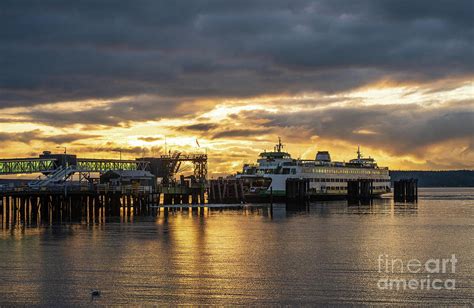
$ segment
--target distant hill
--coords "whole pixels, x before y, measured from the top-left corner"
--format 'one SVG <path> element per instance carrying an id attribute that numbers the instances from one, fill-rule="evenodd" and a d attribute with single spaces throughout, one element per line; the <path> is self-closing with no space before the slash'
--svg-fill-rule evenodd
<path id="1" fill-rule="evenodd" d="M 405 179 L 412 178 L 418 179 L 418 183 L 419 187 L 474 187 L 474 170 L 454 170 L 450 171 L 390 171 L 390 175 L 393 182 L 401 179 Z"/>

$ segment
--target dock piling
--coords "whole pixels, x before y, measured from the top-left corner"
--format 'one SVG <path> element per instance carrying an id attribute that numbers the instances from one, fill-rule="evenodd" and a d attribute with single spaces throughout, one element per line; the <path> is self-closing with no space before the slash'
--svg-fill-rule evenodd
<path id="1" fill-rule="evenodd" d="M 418 181 L 419 180 L 411 178 L 413 179 L 404 179 L 397 181 L 394 182 L 394 201 L 397 202 L 417 202 L 418 198 Z"/>

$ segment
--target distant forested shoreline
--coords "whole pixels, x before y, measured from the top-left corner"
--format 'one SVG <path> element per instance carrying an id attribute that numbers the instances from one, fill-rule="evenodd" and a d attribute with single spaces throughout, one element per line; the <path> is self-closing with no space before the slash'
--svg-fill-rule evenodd
<path id="1" fill-rule="evenodd" d="M 397 180 L 404 179 L 413 178 L 418 179 L 418 183 L 419 187 L 474 187 L 474 170 L 453 170 L 449 171 L 390 171 L 390 174 L 392 182 Z"/>

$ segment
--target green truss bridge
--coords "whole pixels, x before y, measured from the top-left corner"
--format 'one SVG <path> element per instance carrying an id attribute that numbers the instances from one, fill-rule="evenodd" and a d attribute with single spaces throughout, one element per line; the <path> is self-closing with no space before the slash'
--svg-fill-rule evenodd
<path id="1" fill-rule="evenodd" d="M 0 175 L 24 174 L 39 173 L 47 174 L 52 172 L 61 167 L 75 166 L 76 170 L 83 172 L 105 172 L 111 170 L 149 170 L 149 162 L 142 160 L 123 160 L 103 159 L 77 158 L 76 155 L 66 154 L 52 154 L 49 152 L 45 152 L 37 158 L 22 158 L 0 159 Z"/>

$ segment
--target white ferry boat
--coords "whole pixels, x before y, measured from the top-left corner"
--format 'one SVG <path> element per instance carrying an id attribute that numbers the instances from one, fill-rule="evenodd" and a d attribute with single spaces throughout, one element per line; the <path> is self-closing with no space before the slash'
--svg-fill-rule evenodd
<path id="1" fill-rule="evenodd" d="M 309 179 L 309 193 L 316 198 L 332 198 L 336 197 L 343 198 L 347 196 L 347 181 L 364 179 L 373 181 L 373 196 L 378 196 L 385 193 L 390 192 L 390 178 L 388 168 L 378 167 L 373 158 L 364 158 L 361 153 L 359 147 L 357 153 L 357 158 L 353 159 L 348 162 L 332 162 L 329 152 L 325 151 L 319 151 L 316 155 L 315 160 L 311 160 L 293 159 L 289 153 L 283 151 L 283 146 L 279 137 L 279 141 L 272 152 L 264 152 L 260 154 L 256 164 L 245 164 L 242 172 L 235 176 L 243 180 L 247 183 L 247 197 L 267 197 L 271 194 L 276 197 L 285 195 L 286 179 L 291 178 Z"/>

